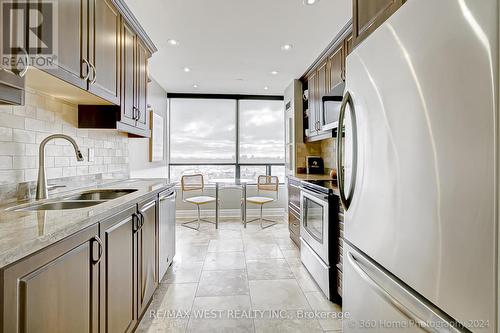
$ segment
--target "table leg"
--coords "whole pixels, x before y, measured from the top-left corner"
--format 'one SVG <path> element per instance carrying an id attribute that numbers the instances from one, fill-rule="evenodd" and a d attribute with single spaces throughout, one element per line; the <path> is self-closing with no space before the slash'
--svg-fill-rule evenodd
<path id="1" fill-rule="evenodd" d="M 219 215 L 219 183 L 216 183 L 216 189 L 215 193 L 216 199 L 215 219 L 215 228 L 218 229 Z"/>
<path id="2" fill-rule="evenodd" d="M 246 228 L 247 218 L 246 219 L 247 209 L 246 207 L 247 203 L 247 188 L 246 183 L 243 183 L 242 191 L 243 193 L 243 215 L 242 213 L 244 228 Z"/>

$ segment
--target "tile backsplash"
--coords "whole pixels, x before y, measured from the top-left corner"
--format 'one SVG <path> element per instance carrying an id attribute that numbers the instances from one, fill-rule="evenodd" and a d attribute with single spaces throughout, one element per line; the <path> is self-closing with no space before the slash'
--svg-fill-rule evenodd
<path id="1" fill-rule="evenodd" d="M 297 144 L 297 169 L 302 172 L 305 172 L 306 164 L 306 156 L 320 156 L 324 159 L 325 172 L 328 173 L 332 169 L 336 168 L 336 138 L 331 138 L 323 140 L 314 142 L 303 143 Z"/>
<path id="2" fill-rule="evenodd" d="M 26 93 L 26 104 L 22 106 L 0 106 L 0 185 L 11 184 L 37 180 L 38 166 L 39 145 L 42 140 L 49 135 L 57 133 L 67 134 L 76 140 L 84 156 L 85 160 L 81 162 L 76 161 L 74 150 L 70 143 L 62 139 L 53 140 L 47 144 L 45 165 L 48 179 L 77 176 L 99 174 L 106 176 L 129 174 L 128 136 L 121 132 L 110 130 L 99 130 L 77 129 L 77 122 L 78 116 L 77 105 L 28 89 Z M 94 155 L 93 161 L 89 161 L 88 155 L 89 149 L 93 149 Z"/>

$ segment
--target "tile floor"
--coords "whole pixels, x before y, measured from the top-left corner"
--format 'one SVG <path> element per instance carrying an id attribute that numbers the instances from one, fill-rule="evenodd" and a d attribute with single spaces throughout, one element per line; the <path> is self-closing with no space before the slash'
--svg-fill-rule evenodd
<path id="1" fill-rule="evenodd" d="M 341 320 L 335 318 L 342 308 L 326 299 L 300 261 L 300 252 L 289 237 L 287 224 L 283 222 L 262 231 L 257 223 L 249 224 L 245 230 L 237 219 L 222 219 L 217 231 L 213 225 L 203 224 L 200 231 L 191 230 L 178 225 L 176 231 L 176 256 L 173 264 L 161 282 L 147 311 L 136 332 L 309 332 L 341 332 Z M 324 319 L 314 315 L 320 314 Z"/>

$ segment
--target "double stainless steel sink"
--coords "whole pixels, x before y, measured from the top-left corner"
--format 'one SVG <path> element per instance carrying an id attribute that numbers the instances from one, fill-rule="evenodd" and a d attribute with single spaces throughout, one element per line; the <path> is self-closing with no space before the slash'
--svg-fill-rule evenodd
<path id="1" fill-rule="evenodd" d="M 35 203 L 27 206 L 19 207 L 14 207 L 10 210 L 19 211 L 34 211 L 57 210 L 63 210 L 84 208 L 94 206 L 126 195 L 138 191 L 135 189 L 98 189 L 94 190 L 88 190 L 66 197 L 60 198 L 59 200 L 41 203 Z"/>

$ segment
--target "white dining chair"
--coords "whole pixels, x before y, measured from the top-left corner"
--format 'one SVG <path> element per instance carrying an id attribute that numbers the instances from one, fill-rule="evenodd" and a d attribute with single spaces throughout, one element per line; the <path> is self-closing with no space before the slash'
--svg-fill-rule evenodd
<path id="1" fill-rule="evenodd" d="M 247 197 L 246 201 L 249 203 L 259 205 L 260 207 L 260 213 L 259 217 L 245 222 L 248 223 L 256 221 L 260 221 L 260 225 L 262 229 L 268 228 L 278 223 L 277 222 L 263 217 L 263 206 L 272 202 L 278 200 L 279 186 L 279 180 L 277 176 L 273 176 L 259 175 L 257 182 L 257 196 Z M 276 197 L 263 196 L 260 192 L 274 192 Z M 264 227 L 263 221 L 271 222 Z"/>
<path id="2" fill-rule="evenodd" d="M 199 230 L 202 221 L 208 223 L 215 224 L 215 222 L 210 220 L 201 218 L 201 211 L 200 206 L 216 202 L 216 198 L 211 196 L 204 195 L 204 178 L 202 174 L 195 174 L 191 175 L 185 175 L 181 177 L 181 181 L 182 199 L 184 202 L 196 205 L 197 209 L 197 219 L 196 219 L 182 223 L 181 225 L 190 229 Z M 201 195 L 189 197 L 185 197 L 185 192 L 193 192 L 196 191 L 201 191 Z M 191 226 L 190 223 L 197 223 L 196 227 Z"/>

